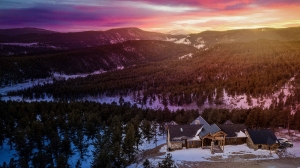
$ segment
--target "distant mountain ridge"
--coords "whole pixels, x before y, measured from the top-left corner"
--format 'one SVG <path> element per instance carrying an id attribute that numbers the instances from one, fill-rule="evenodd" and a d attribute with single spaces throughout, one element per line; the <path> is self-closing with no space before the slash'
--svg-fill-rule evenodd
<path id="1" fill-rule="evenodd" d="M 7 36 L 14 36 L 28 34 L 48 34 L 59 33 L 54 31 L 43 29 L 38 28 L 24 27 L 26 28 L 21 28 L 5 29 L 0 29 L 0 35 Z"/>
<path id="2" fill-rule="evenodd" d="M 54 46 L 60 48 L 83 48 L 111 44 L 119 43 L 130 40 L 164 40 L 167 35 L 160 33 L 143 31 L 143 30 L 136 28 L 126 28 L 112 29 L 105 31 L 95 31 L 73 32 L 67 33 L 53 32 L 45 30 L 44 31 L 37 29 L 29 29 L 23 28 L 25 29 L 4 29 L 0 30 L 0 36 L 1 34 L 0 43 L 41 43 L 39 44 Z M 21 31 L 18 34 L 17 31 Z"/>
<path id="3" fill-rule="evenodd" d="M 177 30 L 171 34 L 167 34 L 145 31 L 138 28 L 130 27 L 128 28 L 121 28 L 111 29 L 104 31 L 94 31 L 74 32 L 64 33 L 51 31 L 42 29 L 32 28 L 8 29 L 0 29 L 0 43 L 4 44 L 23 43 L 37 43 L 37 46 L 51 46 L 62 49 L 71 49 L 92 47 L 96 46 L 119 43 L 131 40 L 153 40 L 170 41 L 176 43 L 191 45 L 199 49 L 217 44 L 226 43 L 245 42 L 263 39 L 267 40 L 288 41 L 296 41 L 300 40 L 300 27 L 294 27 L 277 29 L 273 28 L 243 29 L 223 31 L 206 31 L 199 33 L 186 35 L 182 35 L 182 32 Z"/>
<path id="4" fill-rule="evenodd" d="M 224 43 L 242 42 L 246 42 L 264 39 L 265 40 L 287 41 L 299 41 L 300 39 L 300 27 L 292 27 L 288 28 L 283 28 L 277 29 L 273 28 L 269 28 L 247 29 L 242 29 L 223 31 L 206 31 L 196 34 L 192 34 L 187 37 L 188 40 L 193 44 L 197 44 L 198 41 L 202 41 L 203 40 L 206 44 L 207 45 L 212 45 Z"/>

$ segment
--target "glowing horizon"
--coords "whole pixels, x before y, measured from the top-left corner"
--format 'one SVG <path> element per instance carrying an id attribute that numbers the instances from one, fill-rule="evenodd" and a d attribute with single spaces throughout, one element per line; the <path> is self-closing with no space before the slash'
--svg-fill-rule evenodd
<path id="1" fill-rule="evenodd" d="M 181 29 L 191 33 L 196 33 L 208 30 L 214 30 L 221 31 L 235 29 L 262 28 L 276 28 L 295 27 L 300 26 L 300 0 L 288 0 L 284 1 L 276 0 L 270 0 L 266 1 L 262 0 L 188 0 L 184 1 L 178 0 L 167 0 L 163 1 L 159 0 L 88 0 L 84 2 L 77 0 L 68 0 L 64 1 L 50 0 L 44 2 L 40 0 L 30 0 L 26 1 L 20 0 L 4 0 L 0 2 L 0 29 L 10 28 L 33 27 L 63 32 L 95 30 L 106 30 L 114 28 L 129 27 L 136 27 L 148 31 L 167 32 L 173 30 Z"/>

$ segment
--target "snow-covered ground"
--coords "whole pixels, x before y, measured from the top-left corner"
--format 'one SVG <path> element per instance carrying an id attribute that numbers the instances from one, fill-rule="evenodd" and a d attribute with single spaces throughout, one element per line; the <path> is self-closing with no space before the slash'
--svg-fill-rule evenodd
<path id="1" fill-rule="evenodd" d="M 7 141 L 6 139 L 3 144 L 2 149 L 0 146 L 0 165 L 2 165 L 4 161 L 5 162 L 7 163 L 5 164 L 9 164 L 9 163 L 12 157 L 13 158 L 16 160 L 18 158 L 14 157 L 17 155 L 17 151 L 14 149 L 10 150 L 10 146 Z"/>
<path id="2" fill-rule="evenodd" d="M 251 149 L 245 144 L 240 145 L 226 145 L 223 153 L 219 153 L 211 154 L 210 149 L 194 148 L 185 149 L 172 151 L 171 152 L 167 151 L 167 145 L 162 146 L 159 152 L 163 154 L 159 156 L 148 159 L 152 165 L 156 165 L 164 159 L 169 152 L 172 156 L 172 158 L 178 166 L 184 162 L 224 162 L 224 160 L 231 162 L 245 162 L 250 161 L 261 160 L 280 159 L 280 158 L 275 151 L 263 150 L 259 149 L 257 150 Z M 288 130 L 284 129 L 279 129 L 275 134 L 277 138 L 282 137 L 286 138 L 293 142 L 293 148 L 287 148 L 286 153 L 280 157 L 300 158 L 300 135 L 299 131 L 291 130 L 291 136 L 288 135 Z M 129 166 L 130 168 L 141 167 L 143 163 L 136 163 Z"/>
<path id="3" fill-rule="evenodd" d="M 273 98 L 274 98 L 278 98 L 281 93 L 283 94 L 283 101 L 285 102 L 288 96 L 292 94 L 292 90 L 293 86 L 290 84 L 294 81 L 294 77 L 293 77 L 285 84 L 281 90 L 275 93 L 270 96 L 258 97 L 259 98 L 254 97 L 250 97 L 251 103 L 248 103 L 247 100 L 247 96 L 246 94 L 233 96 L 228 95 L 228 94 L 224 89 L 223 92 L 223 104 L 232 108 L 239 108 L 246 109 L 254 107 L 259 107 L 266 108 L 270 107 Z M 277 99 L 277 103 L 279 100 Z"/>
<path id="4" fill-rule="evenodd" d="M 149 142 L 147 142 L 145 138 L 143 141 L 143 145 L 142 143 L 139 147 L 139 150 L 142 151 L 152 149 L 156 147 L 165 143 L 166 143 L 166 139 L 165 136 L 157 136 L 157 141 L 155 144 L 154 140 L 152 140 Z"/>
<path id="5" fill-rule="evenodd" d="M 185 44 L 190 45 L 191 43 L 189 39 L 185 38 L 179 38 L 181 39 L 173 38 L 169 38 L 167 37 L 166 41 L 175 42 L 173 43 L 180 44 Z"/>
<path id="6" fill-rule="evenodd" d="M 172 151 L 173 152 L 168 152 L 166 148 L 167 148 L 166 145 L 161 148 L 160 152 L 166 152 L 166 154 L 170 153 L 171 154 L 173 159 L 177 162 L 184 161 L 195 161 L 206 162 L 215 161 L 211 158 L 218 156 L 218 158 L 222 159 L 226 159 L 230 157 L 231 156 L 239 156 L 247 154 L 251 154 L 257 156 L 254 158 L 250 158 L 245 160 L 254 160 L 273 159 L 277 159 L 279 158 L 277 154 L 273 151 L 272 150 L 271 155 L 269 150 L 256 150 L 251 149 L 245 144 L 241 145 L 226 145 L 223 153 L 219 153 L 211 154 L 210 149 L 192 148 L 180 150 Z M 164 155 L 160 157 L 163 159 L 166 156 Z"/>
<path id="7" fill-rule="evenodd" d="M 38 46 L 39 43 L 38 42 L 35 42 L 31 43 L 0 43 L 0 45 L 6 45 L 21 46 L 30 47 L 34 46 Z"/>
<path id="8" fill-rule="evenodd" d="M 224 153 L 219 153 L 211 154 L 210 149 L 192 148 L 188 149 L 176 150 L 169 153 L 165 144 L 160 150 L 160 152 L 165 154 L 156 158 L 152 158 L 148 160 L 154 165 L 157 165 L 161 160 L 165 158 L 168 153 L 172 154 L 172 158 L 176 164 L 180 164 L 184 161 L 191 162 L 220 162 L 232 157 L 234 162 L 241 162 L 257 160 L 279 159 L 279 157 L 274 151 L 264 150 L 259 149 L 255 151 L 256 150 L 251 149 L 245 144 L 241 145 L 229 145 L 225 146 Z M 300 142 L 294 143 L 294 148 L 288 148 L 285 157 L 300 157 Z M 142 163 L 134 164 L 129 167 L 138 167 L 142 165 Z"/>
<path id="9" fill-rule="evenodd" d="M 15 43 L 0 43 L 0 45 L 10 45 L 15 46 L 30 47 L 45 47 L 50 48 L 57 49 L 58 47 L 46 44 L 38 43 L 40 42 L 26 43 L 17 43 L 13 42 Z"/>
<path id="10" fill-rule="evenodd" d="M 203 37 L 198 37 L 196 40 L 196 44 L 194 44 L 194 48 L 195 47 L 199 49 L 204 48 L 205 47 L 205 43 L 203 39 L 201 38 Z"/>
<path id="11" fill-rule="evenodd" d="M 165 153 L 166 154 L 157 157 L 148 159 L 151 163 L 151 164 L 156 165 L 165 158 L 168 153 L 172 154 L 172 159 L 174 160 L 177 165 L 182 163 L 183 161 L 186 162 L 219 162 L 229 158 L 234 157 L 234 162 L 238 162 L 258 160 L 277 159 L 279 159 L 279 157 L 273 150 L 270 154 L 270 150 L 256 150 L 251 149 L 245 144 L 241 145 L 229 145 L 225 146 L 225 148 L 224 153 L 219 153 L 211 154 L 210 149 L 192 148 L 172 151 L 172 152 L 167 151 L 167 146 L 165 145 L 161 148 L 159 152 L 161 153 Z M 139 164 L 134 164 L 128 167 L 132 168 L 142 166 L 142 163 L 137 163 Z M 300 149 L 300 143 L 298 147 L 294 147 Z"/>
<path id="12" fill-rule="evenodd" d="M 79 74 L 73 75 L 69 75 L 58 73 L 57 72 L 53 73 L 51 77 L 39 79 L 33 80 L 27 80 L 26 82 L 22 83 L 15 84 L 8 86 L 7 86 L 0 88 L 0 94 L 5 96 L 9 91 L 15 91 L 32 87 L 38 85 L 42 85 L 46 84 L 53 83 L 53 78 L 57 79 L 55 80 L 60 80 L 64 79 L 66 80 L 81 77 L 85 77 L 89 75 L 94 75 L 103 73 L 106 71 L 99 70 L 91 73 Z"/>
<path id="13" fill-rule="evenodd" d="M 179 57 L 179 60 L 184 59 L 192 58 L 193 54 L 191 53 L 184 55 Z"/>
<path id="14" fill-rule="evenodd" d="M 206 102 L 199 108 L 195 102 L 192 102 L 191 104 L 179 106 L 170 104 L 166 106 L 169 110 L 174 111 L 181 109 L 189 110 L 190 109 L 194 109 L 215 108 L 226 108 L 230 109 L 237 108 L 246 109 L 256 107 L 268 108 L 271 104 L 274 98 L 278 98 L 280 94 L 283 94 L 283 101 L 285 101 L 288 96 L 292 94 L 293 87 L 291 84 L 295 78 L 291 78 L 281 90 L 269 96 L 259 97 L 250 97 L 250 104 L 247 100 L 247 94 L 231 96 L 227 93 L 225 89 L 223 90 L 222 105 L 210 104 L 207 99 Z M 46 97 L 43 99 L 33 99 L 31 100 L 27 99 L 23 99 L 19 96 L 7 96 L 7 92 L 19 90 L 32 87 L 36 85 L 42 85 L 46 83 L 52 83 L 54 78 L 58 80 L 64 79 L 68 80 L 69 79 L 81 77 L 85 77 L 89 75 L 100 74 L 106 72 L 101 70 L 91 73 L 87 74 L 67 75 L 63 74 L 55 73 L 51 77 L 44 79 L 40 79 L 17 84 L 0 88 L 1 99 L 5 101 L 11 100 L 18 101 L 28 101 L 26 102 L 35 101 L 51 101 L 55 100 L 51 97 L 44 96 Z M 123 96 L 125 102 L 129 102 L 132 104 L 137 104 L 138 107 L 144 108 L 159 109 L 159 108 L 164 109 L 165 107 L 156 95 L 156 100 L 151 101 L 148 99 L 146 104 L 142 105 L 133 97 L 137 97 L 132 95 Z M 119 102 L 120 96 L 114 96 L 112 97 L 108 96 L 103 95 L 99 96 L 88 96 L 80 100 L 95 101 L 93 102 L 106 103 Z M 180 59 L 192 57 L 191 53 L 178 58 Z M 121 66 L 117 68 L 119 69 L 125 68 Z M 214 98 L 217 97 L 215 93 Z"/>

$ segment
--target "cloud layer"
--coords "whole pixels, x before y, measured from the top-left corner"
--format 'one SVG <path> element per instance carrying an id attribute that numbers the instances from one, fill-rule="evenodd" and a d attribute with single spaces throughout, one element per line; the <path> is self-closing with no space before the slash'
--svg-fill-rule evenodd
<path id="1" fill-rule="evenodd" d="M 20 0 L 2 0 L 0 3 L 0 28 L 31 27 L 35 27 L 61 31 L 108 30 L 106 29 L 121 27 L 138 27 L 147 30 L 165 32 L 176 29 L 184 29 L 191 32 L 198 32 L 206 30 L 221 30 L 245 28 L 272 27 L 278 28 L 283 27 L 300 26 L 300 1 L 298 0 L 235 0 L 175 0 L 111 0 L 88 0 L 84 1 L 76 0 L 67 0 L 63 1 L 51 0 L 44 1 L 38 0 L 30 0 L 26 1 Z"/>

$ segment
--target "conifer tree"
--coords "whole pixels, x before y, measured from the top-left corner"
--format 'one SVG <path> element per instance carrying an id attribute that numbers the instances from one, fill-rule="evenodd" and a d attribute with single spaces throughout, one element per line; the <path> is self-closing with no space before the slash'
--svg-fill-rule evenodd
<path id="1" fill-rule="evenodd" d="M 146 138 L 148 142 L 149 143 L 151 142 L 149 141 L 153 138 L 153 134 L 151 129 L 151 125 L 149 121 L 145 120 L 143 120 L 141 125 L 141 129 L 143 133 L 144 138 Z"/>
<path id="2" fill-rule="evenodd" d="M 102 135 L 101 133 L 97 135 L 95 140 L 93 143 L 94 147 L 93 156 L 94 158 L 91 164 L 91 167 L 95 168 L 102 167 L 112 167 L 111 164 L 111 159 L 115 159 L 112 157 L 111 148 L 110 138 L 110 134 L 105 128 Z"/>
<path id="3" fill-rule="evenodd" d="M 174 160 L 172 160 L 172 156 L 169 152 L 164 159 L 160 162 L 158 163 L 158 167 L 161 168 L 177 168 L 176 164 L 175 166 Z"/>
<path id="4" fill-rule="evenodd" d="M 135 138 L 134 134 L 135 135 L 134 127 L 130 122 L 129 125 L 127 127 L 126 136 L 125 134 L 124 142 L 122 148 L 123 146 L 123 151 L 125 155 L 126 159 L 128 163 L 131 163 L 135 157 L 136 150 L 135 147 Z"/>

